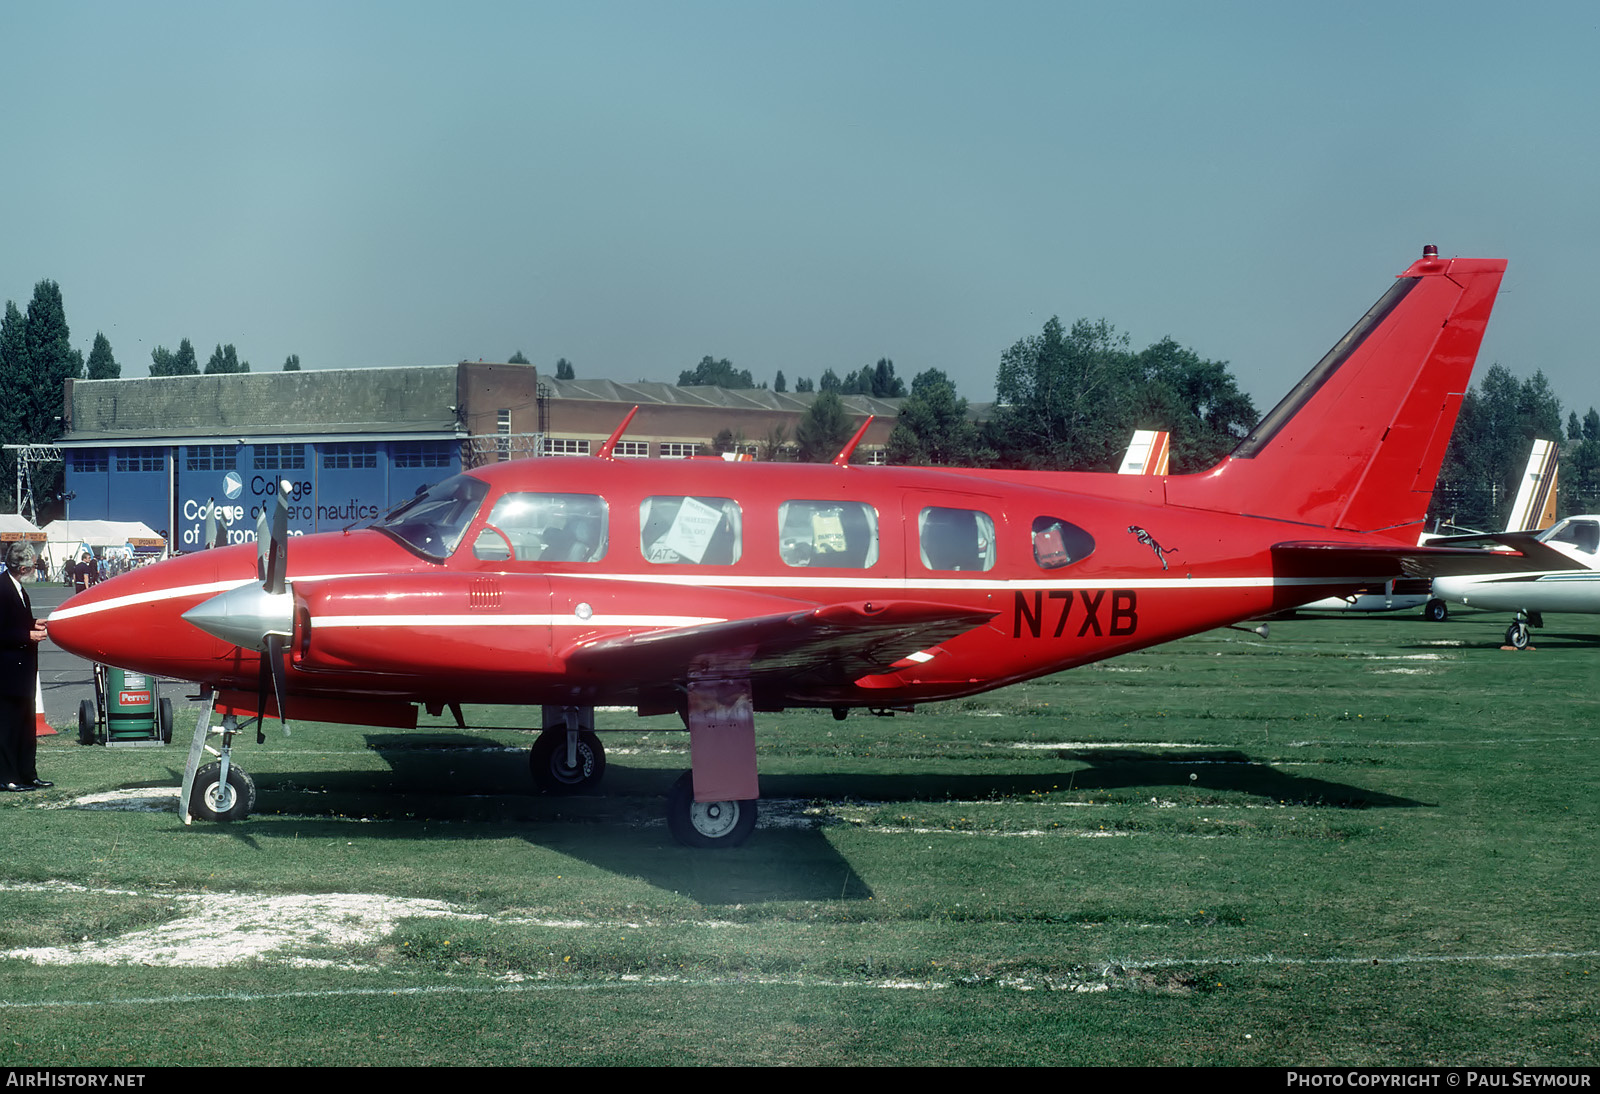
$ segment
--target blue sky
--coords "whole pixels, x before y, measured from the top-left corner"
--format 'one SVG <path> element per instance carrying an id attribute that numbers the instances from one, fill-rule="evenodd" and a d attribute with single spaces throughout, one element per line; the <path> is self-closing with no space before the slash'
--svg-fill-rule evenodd
<path id="1" fill-rule="evenodd" d="M 0 296 L 24 306 L 41 277 L 60 282 L 75 346 L 106 333 L 127 376 L 145 375 L 154 345 L 233 343 L 259 372 L 296 353 L 308 369 L 503 359 L 518 348 L 544 369 L 565 355 L 582 377 L 669 380 L 710 353 L 766 379 L 842 373 L 890 356 L 902 377 L 940 367 L 976 402 L 990 399 L 1000 353 L 1052 317 L 1106 319 L 1141 347 L 1166 335 L 1232 367 L 1261 410 L 1270 407 L 1429 242 L 1449 253 L 1511 260 L 1480 366 L 1497 359 L 1521 376 L 1543 368 L 1569 410 L 1600 406 L 1600 373 L 1582 324 L 1600 293 L 1594 250 L 1600 235 L 1600 5 L 1569 3 L 569 3 L 3 3 L 0 136 Z"/>

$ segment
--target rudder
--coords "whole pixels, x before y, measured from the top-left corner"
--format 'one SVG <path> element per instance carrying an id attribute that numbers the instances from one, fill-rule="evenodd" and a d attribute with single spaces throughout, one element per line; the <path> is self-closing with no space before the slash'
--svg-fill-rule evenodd
<path id="1" fill-rule="evenodd" d="M 1506 265 L 1505 260 L 1439 259 L 1431 247 L 1218 466 L 1200 474 L 1169 479 L 1168 504 L 1240 513 L 1315 526 L 1374 533 L 1414 544 L 1444 456 Z"/>

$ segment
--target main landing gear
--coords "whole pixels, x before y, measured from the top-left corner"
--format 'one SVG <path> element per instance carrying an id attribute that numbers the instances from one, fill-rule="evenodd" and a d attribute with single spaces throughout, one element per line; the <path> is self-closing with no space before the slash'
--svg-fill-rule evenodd
<path id="1" fill-rule="evenodd" d="M 678 842 L 690 847 L 712 849 L 736 847 L 744 843 L 753 831 L 757 820 L 757 799 L 710 802 L 695 802 L 694 796 L 693 771 L 685 771 L 669 791 L 667 802 L 667 819 L 669 830 Z"/>
<path id="2" fill-rule="evenodd" d="M 604 748 L 593 730 L 594 712 L 592 707 L 569 707 L 545 706 L 543 710 L 544 729 L 530 750 L 530 771 L 536 786 L 545 794 L 566 795 L 590 792 L 597 788 L 604 774 L 606 763 Z"/>
<path id="3" fill-rule="evenodd" d="M 1528 649 L 1531 638 L 1530 627 L 1542 627 L 1542 618 L 1538 612 L 1518 612 L 1515 619 L 1508 628 L 1505 635 L 1506 645 L 1518 650 Z"/>

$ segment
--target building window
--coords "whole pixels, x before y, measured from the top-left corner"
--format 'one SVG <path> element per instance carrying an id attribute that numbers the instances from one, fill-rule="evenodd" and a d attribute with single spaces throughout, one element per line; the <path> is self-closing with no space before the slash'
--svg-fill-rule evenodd
<path id="1" fill-rule="evenodd" d="M 511 458 L 510 434 L 511 430 L 511 412 L 509 408 L 503 408 L 498 411 L 497 420 L 497 431 L 498 435 L 497 450 L 499 461 L 505 461 Z"/>
<path id="2" fill-rule="evenodd" d="M 556 438 L 546 437 L 544 441 L 544 456 L 558 456 L 565 455 L 586 456 L 590 454 L 590 441 L 585 439 Z"/>
<path id="3" fill-rule="evenodd" d="M 864 454 L 865 458 L 865 464 L 871 466 L 883 466 L 887 464 L 887 452 L 886 448 L 879 447 L 865 450 Z"/>
<path id="4" fill-rule="evenodd" d="M 80 451 L 73 454 L 73 466 L 75 471 L 79 473 L 104 473 L 108 471 L 109 462 L 107 453 L 106 450 Z"/>
<path id="5" fill-rule="evenodd" d="M 699 447 L 696 443 L 668 442 L 659 443 L 658 454 L 661 459 L 687 459 L 696 455 Z"/>
<path id="6" fill-rule="evenodd" d="M 392 451 L 392 462 L 394 467 L 403 468 L 450 467 L 450 445 L 446 442 L 407 442 L 394 444 Z"/>
<path id="7" fill-rule="evenodd" d="M 133 448 L 116 449 L 117 471 L 122 472 L 157 472 L 165 470 L 164 452 L 159 449 Z"/>
<path id="8" fill-rule="evenodd" d="M 303 445 L 295 444 L 264 444 L 255 446 L 253 467 L 257 470 L 275 470 L 304 469 L 306 465 Z"/>
<path id="9" fill-rule="evenodd" d="M 236 466 L 236 445 L 192 445 L 187 447 L 187 455 L 186 466 L 188 471 L 219 471 L 234 470 Z"/>
<path id="10" fill-rule="evenodd" d="M 325 445 L 322 449 L 322 468 L 327 469 L 368 468 L 377 468 L 377 446 L 373 443 L 343 443 Z"/>
<path id="11" fill-rule="evenodd" d="M 649 458 L 650 454 L 649 443 L 638 441 L 619 441 L 614 450 L 614 456 L 618 458 Z"/>

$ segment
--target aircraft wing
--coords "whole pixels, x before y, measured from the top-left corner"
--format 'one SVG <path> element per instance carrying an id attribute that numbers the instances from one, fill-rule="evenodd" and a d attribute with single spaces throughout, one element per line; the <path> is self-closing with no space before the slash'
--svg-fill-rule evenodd
<path id="1" fill-rule="evenodd" d="M 879 601 L 833 604 L 742 619 L 600 638 L 578 644 L 563 654 L 569 669 L 581 674 L 638 680 L 643 685 L 673 685 L 696 677 L 711 679 L 748 679 L 765 690 L 780 687 L 792 692 L 791 684 L 846 684 L 868 674 L 880 673 L 907 656 L 989 622 L 997 613 L 915 601 Z"/>
<path id="2" fill-rule="evenodd" d="M 1285 542 L 1271 548 L 1276 568 L 1300 576 L 1403 575 L 1428 578 L 1468 574 L 1483 575 L 1515 572 L 1581 570 L 1586 568 L 1579 562 L 1547 545 L 1528 532 L 1500 532 L 1433 540 L 1429 546 L 1371 545 L 1319 542 Z M 1493 545 L 1509 547 L 1509 551 L 1488 550 Z"/>

